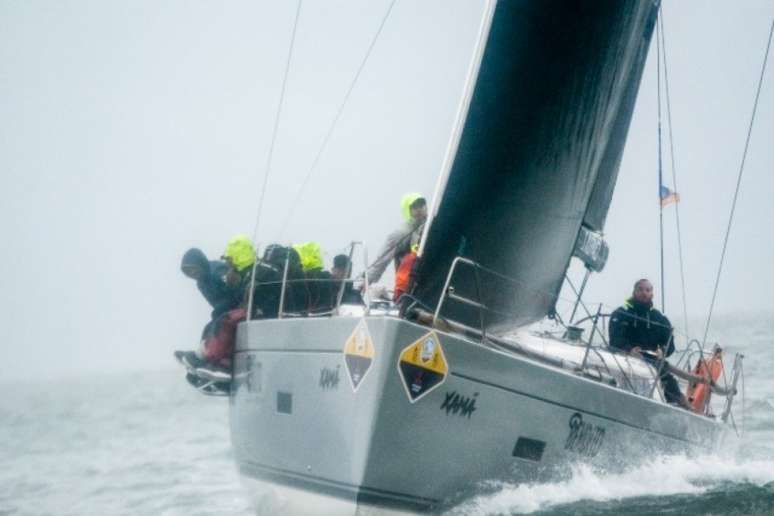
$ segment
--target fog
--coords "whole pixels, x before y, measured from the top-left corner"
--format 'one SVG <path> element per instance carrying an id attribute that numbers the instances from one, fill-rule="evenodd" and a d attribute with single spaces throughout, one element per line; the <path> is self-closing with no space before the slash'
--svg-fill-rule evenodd
<path id="1" fill-rule="evenodd" d="M 112 1 L 4 2 L 0 2 L 0 230 L 5 244 L 0 257 L 0 318 L 4 330 L 2 378 L 171 367 L 171 350 L 194 348 L 209 310 L 193 284 L 179 273 L 179 257 L 191 245 L 219 257 L 228 238 L 237 233 L 253 234 L 295 14 L 295 2 L 118 2 Z M 366 241 L 372 258 L 385 235 L 400 223 L 399 196 L 408 191 L 432 192 L 450 132 L 482 10 L 480 1 L 396 2 L 314 170 L 310 168 L 390 2 L 382 1 L 307 1 L 301 10 L 257 239 L 259 244 L 316 240 L 322 243 L 328 262 L 352 240 Z M 774 4 L 770 1 L 728 2 L 665 2 L 664 10 L 689 314 L 699 319 L 708 309 Z M 659 276 L 655 46 L 646 68 L 606 229 L 611 255 L 604 273 L 592 277 L 585 299 L 615 307 L 627 296 L 635 278 Z M 774 71 L 769 63 L 749 152 L 715 313 L 774 313 L 770 305 L 774 177 Z M 665 208 L 666 312 L 677 319 L 682 312 L 673 205 Z M 672 186 L 669 156 L 664 153 L 665 183 Z M 579 279 L 577 263 L 570 272 Z"/>

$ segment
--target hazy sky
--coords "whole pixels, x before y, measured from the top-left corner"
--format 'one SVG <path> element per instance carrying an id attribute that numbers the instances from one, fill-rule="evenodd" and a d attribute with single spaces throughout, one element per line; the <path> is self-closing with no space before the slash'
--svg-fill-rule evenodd
<path id="1" fill-rule="evenodd" d="M 295 2 L 217 2 L 0 1 L 0 231 L 6 243 L 0 258 L 0 318 L 3 328 L 1 376 L 170 365 L 172 349 L 193 348 L 209 310 L 192 284 L 179 273 L 179 256 L 194 245 L 216 258 L 231 234 L 253 232 L 295 11 Z M 481 1 L 396 1 L 307 188 L 298 191 L 372 38 L 387 10 L 389 1 L 305 1 L 302 8 L 259 233 L 259 242 L 320 240 L 329 260 L 353 239 L 367 241 L 372 257 L 385 235 L 400 222 L 398 198 L 407 191 L 433 192 L 482 10 Z M 681 212 L 690 314 L 701 315 L 707 309 L 774 4 L 771 0 L 739 3 L 671 1 L 664 5 Z M 633 280 L 641 276 L 658 277 L 655 51 L 650 53 L 606 231 L 612 254 L 607 269 L 592 281 L 586 298 L 616 305 L 627 295 Z M 716 310 L 720 313 L 759 311 L 771 312 L 774 196 L 774 64 L 769 63 Z M 681 312 L 674 235 L 674 206 L 667 209 L 667 310 L 676 317 Z M 294 198 L 301 199 L 285 231 L 281 228 Z"/>

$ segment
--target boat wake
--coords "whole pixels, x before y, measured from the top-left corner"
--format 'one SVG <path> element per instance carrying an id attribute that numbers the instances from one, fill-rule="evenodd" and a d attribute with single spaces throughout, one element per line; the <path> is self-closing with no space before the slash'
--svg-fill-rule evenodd
<path id="1" fill-rule="evenodd" d="M 746 491 L 743 498 L 754 505 L 743 508 L 734 506 L 745 514 L 757 513 L 756 505 L 771 506 L 774 501 L 774 455 L 763 459 L 739 459 L 717 456 L 688 457 L 684 455 L 666 456 L 651 459 L 623 473 L 609 474 L 586 465 L 578 465 L 572 468 L 569 478 L 558 482 L 526 484 L 492 483 L 482 487 L 486 492 L 453 509 L 448 515 L 484 515 L 525 514 L 545 511 L 554 514 L 614 514 L 635 508 L 635 513 L 646 508 L 651 511 L 668 510 L 677 506 L 695 508 L 697 514 L 721 509 L 717 504 L 730 505 L 719 513 L 735 513 L 731 508 L 732 500 L 728 499 L 732 492 Z M 700 499 L 702 508 L 692 502 L 693 498 Z"/>

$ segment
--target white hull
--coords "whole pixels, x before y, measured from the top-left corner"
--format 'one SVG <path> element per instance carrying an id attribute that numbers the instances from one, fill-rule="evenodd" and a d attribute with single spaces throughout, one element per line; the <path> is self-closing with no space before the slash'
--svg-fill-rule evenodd
<path id="1" fill-rule="evenodd" d="M 475 493 L 478 483 L 492 480 L 527 482 L 555 479 L 567 473 L 569 464 L 583 461 L 613 470 L 651 454 L 713 450 L 728 431 L 720 422 L 667 405 L 655 397 L 634 393 L 562 367 L 487 348 L 475 342 L 392 317 L 338 318 L 253 321 L 240 326 L 231 401 L 231 426 L 235 455 L 241 474 L 249 480 L 256 507 L 277 514 L 369 514 L 373 509 L 424 512 L 456 503 Z M 409 385 L 399 363 L 406 349 L 434 334 L 448 364 L 448 374 L 435 388 L 412 400 Z M 355 389 L 347 368 L 345 345 L 363 324 L 367 326 L 374 348 L 372 364 Z"/>

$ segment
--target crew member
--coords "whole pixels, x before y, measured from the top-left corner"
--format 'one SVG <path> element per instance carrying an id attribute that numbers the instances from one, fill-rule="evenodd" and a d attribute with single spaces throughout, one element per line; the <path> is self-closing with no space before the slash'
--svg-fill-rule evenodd
<path id="1" fill-rule="evenodd" d="M 331 273 L 323 269 L 324 266 L 321 247 L 318 242 L 308 242 L 292 246 L 299 255 L 309 295 L 309 302 L 308 309 L 309 313 L 322 313 L 329 312 L 332 308 L 332 292 L 331 294 L 332 280 Z"/>
<path id="2" fill-rule="evenodd" d="M 349 256 L 344 254 L 334 256 L 333 265 L 330 272 L 333 283 L 331 306 L 336 306 L 339 292 L 342 287 L 342 282 L 344 283 L 341 304 L 363 304 L 363 300 L 359 291 L 354 288 L 352 280 L 350 279 L 352 266 Z"/>
<path id="3" fill-rule="evenodd" d="M 255 251 L 249 237 L 242 235 L 237 235 L 228 242 L 222 257 L 226 267 L 223 278 L 224 291 L 228 293 L 213 313 L 213 319 L 205 326 L 202 336 L 202 348 L 196 351 L 176 351 L 174 356 L 191 370 L 199 367 L 212 366 L 216 368 L 230 369 L 237 323 L 245 318 L 246 312 L 243 305 L 252 267 L 256 259 Z M 197 253 L 188 254 L 181 265 L 184 274 L 190 277 L 201 277 L 197 269 L 191 265 L 197 261 L 200 268 L 204 265 Z M 221 288 L 217 283 L 213 283 L 213 287 Z M 207 297 L 210 292 L 201 291 Z"/>
<path id="4" fill-rule="evenodd" d="M 640 279 L 634 285 L 632 296 L 620 307 L 611 314 L 609 329 L 610 347 L 640 356 L 657 368 L 667 402 L 686 408 L 690 408 L 680 389 L 676 379 L 669 371 L 670 367 L 665 358 L 674 353 L 673 331 L 670 321 L 659 311 L 653 307 L 653 286 L 648 279 Z"/>
<path id="5" fill-rule="evenodd" d="M 391 260 L 397 270 L 404 256 L 418 246 L 423 226 L 427 218 L 427 207 L 425 198 L 419 193 L 410 193 L 403 196 L 401 200 L 401 212 L 404 219 L 404 223 L 401 228 L 391 233 L 387 238 L 376 260 L 372 263 L 367 272 L 369 284 L 376 283 L 382 276 Z"/>
<path id="6" fill-rule="evenodd" d="M 228 242 L 222 258 L 227 263 L 229 267 L 225 275 L 225 281 L 227 285 L 240 291 L 241 299 L 244 299 L 244 295 L 248 282 L 252 267 L 256 260 L 256 253 L 251 241 L 246 235 L 237 235 Z"/>
<path id="7" fill-rule="evenodd" d="M 229 287 L 225 282 L 225 276 L 229 266 L 223 260 L 208 260 L 205 254 L 198 248 L 192 248 L 185 253 L 181 262 L 181 270 L 184 275 L 196 281 L 197 288 L 213 309 L 211 316 L 214 319 L 238 305 L 240 301 L 238 291 Z"/>
<path id="8" fill-rule="evenodd" d="M 279 273 L 280 285 L 285 282 L 285 293 L 282 310 L 283 313 L 301 314 L 307 311 L 310 303 L 310 294 L 307 288 L 300 256 L 293 247 L 287 247 L 277 244 L 271 244 L 264 250 L 263 262 L 274 267 Z M 287 266 L 287 274 L 285 278 L 285 270 Z"/>

